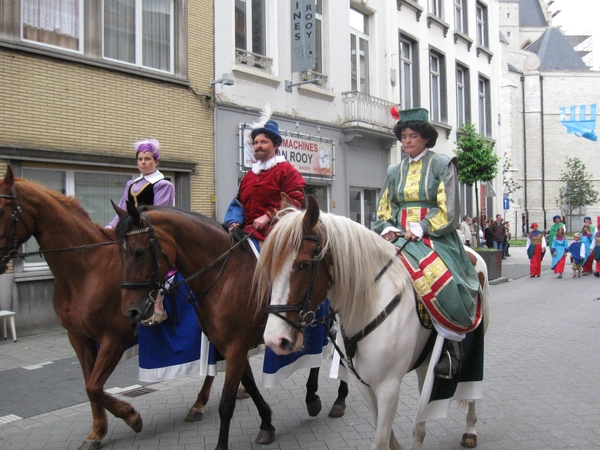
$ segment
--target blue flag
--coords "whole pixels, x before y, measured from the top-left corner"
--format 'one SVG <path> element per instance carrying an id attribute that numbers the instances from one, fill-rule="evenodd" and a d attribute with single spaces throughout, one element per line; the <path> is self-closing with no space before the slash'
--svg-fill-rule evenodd
<path id="1" fill-rule="evenodd" d="M 567 107 L 560 107 L 560 123 L 565 126 L 568 134 L 575 134 L 576 136 L 585 138 L 596 142 L 598 138 L 595 134 L 596 116 L 596 104 L 591 104 L 590 106 L 589 117 L 586 113 L 586 109 L 588 105 L 574 106 L 569 107 L 569 113 L 568 118 L 566 112 Z M 579 114 L 577 114 L 577 109 L 579 109 Z"/>

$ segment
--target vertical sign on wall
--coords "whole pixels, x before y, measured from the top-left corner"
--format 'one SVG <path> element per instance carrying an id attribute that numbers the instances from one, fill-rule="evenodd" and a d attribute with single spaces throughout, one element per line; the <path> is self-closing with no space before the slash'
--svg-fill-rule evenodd
<path id="1" fill-rule="evenodd" d="M 315 0 L 290 0 L 291 12 L 291 72 L 293 73 L 302 71 L 311 70 L 315 67 L 316 61 L 316 53 L 315 44 L 316 40 L 315 17 Z"/>

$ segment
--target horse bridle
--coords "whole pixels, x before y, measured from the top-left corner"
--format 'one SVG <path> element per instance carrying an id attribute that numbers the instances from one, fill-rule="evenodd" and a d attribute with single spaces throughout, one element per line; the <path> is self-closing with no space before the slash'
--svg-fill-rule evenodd
<path id="1" fill-rule="evenodd" d="M 0 260 L 0 266 L 6 266 L 11 259 L 15 259 L 19 257 L 18 250 L 20 246 L 17 230 L 17 225 L 20 219 L 28 234 L 32 236 L 32 234 L 28 227 L 24 218 L 22 210 L 18 204 L 14 185 L 11 189 L 11 194 L 0 194 L 0 198 L 3 198 L 12 200 L 12 205 L 13 209 L 9 231 L 9 235 L 12 231 L 13 248 Z M 3 250 L 7 250 L 8 246 L 4 246 L 0 247 Z M 8 242 L 8 236 L 6 240 Z"/>
<path id="2" fill-rule="evenodd" d="M 153 291 L 157 291 L 163 289 L 163 284 L 160 280 L 159 273 L 160 261 L 156 249 L 158 248 L 168 264 L 169 268 L 173 267 L 166 253 L 156 238 L 154 231 L 149 218 L 144 212 L 140 212 L 146 223 L 146 227 L 141 229 L 128 232 L 126 236 L 144 233 L 149 233 L 150 249 L 152 261 L 152 273 L 151 280 L 135 282 L 131 281 L 124 281 L 120 284 L 122 289 L 140 289 L 149 288 Z M 191 280 L 205 273 L 223 260 L 225 260 L 222 265 L 216 277 L 196 298 L 204 298 L 220 278 L 228 261 L 229 257 L 236 248 L 240 246 L 254 234 L 254 230 L 236 243 L 233 245 L 233 238 L 230 248 L 206 266 L 198 271 L 179 282 L 172 285 L 164 291 L 172 292 L 182 285 L 186 285 L 189 291 L 192 292 L 187 283 Z M 199 313 L 194 302 L 192 302 L 198 316 L 200 318 Z"/>
<path id="3" fill-rule="evenodd" d="M 146 213 L 140 212 L 141 216 L 145 219 L 146 227 L 137 230 L 133 230 L 126 233 L 126 236 L 135 235 L 145 233 L 149 233 L 149 240 L 150 244 L 149 249 L 151 256 L 151 260 L 152 270 L 151 279 L 147 281 L 125 281 L 121 282 L 121 289 L 141 289 L 150 288 L 149 300 L 154 300 L 151 294 L 156 291 L 157 292 L 162 288 L 163 284 L 160 279 L 159 272 L 160 263 L 159 252 L 164 258 L 168 265 L 169 269 L 173 266 L 170 262 L 168 256 L 158 241 L 150 220 Z"/>
<path id="4" fill-rule="evenodd" d="M 320 263 L 325 257 L 325 255 L 321 255 L 322 251 L 321 241 L 318 235 L 302 235 L 302 241 L 307 240 L 316 242 L 316 246 L 311 260 L 312 264 L 310 278 L 308 286 L 302 301 L 298 304 L 294 305 L 268 305 L 267 312 L 275 315 L 287 323 L 295 329 L 302 333 L 309 326 L 314 326 L 318 325 L 315 312 L 311 310 L 308 310 L 312 296 L 315 277 Z M 283 314 L 289 312 L 298 312 L 300 320 L 299 324 L 287 318 Z M 326 260 L 325 265 L 330 286 L 332 283 L 332 278 Z"/>

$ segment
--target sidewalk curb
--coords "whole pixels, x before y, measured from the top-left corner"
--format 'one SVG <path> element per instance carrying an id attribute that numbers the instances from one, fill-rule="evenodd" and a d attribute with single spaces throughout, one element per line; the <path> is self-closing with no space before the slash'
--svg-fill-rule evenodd
<path id="1" fill-rule="evenodd" d="M 493 280 L 489 280 L 489 285 L 491 286 L 501 284 L 510 281 L 510 279 L 506 277 L 500 277 Z"/>

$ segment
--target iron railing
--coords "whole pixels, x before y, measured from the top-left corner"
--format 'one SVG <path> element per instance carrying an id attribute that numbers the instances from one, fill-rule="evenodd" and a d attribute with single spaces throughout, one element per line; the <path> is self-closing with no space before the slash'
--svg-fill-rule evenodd
<path id="1" fill-rule="evenodd" d="M 256 54 L 246 50 L 236 48 L 235 51 L 236 63 L 246 65 L 250 67 L 261 69 L 271 74 L 271 68 L 274 60 L 263 55 Z"/>
<path id="2" fill-rule="evenodd" d="M 395 105 L 394 103 L 375 97 L 356 91 L 342 92 L 342 98 L 344 102 L 345 122 L 360 122 L 392 129 L 395 123 L 395 119 L 390 115 L 390 108 Z"/>

